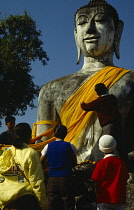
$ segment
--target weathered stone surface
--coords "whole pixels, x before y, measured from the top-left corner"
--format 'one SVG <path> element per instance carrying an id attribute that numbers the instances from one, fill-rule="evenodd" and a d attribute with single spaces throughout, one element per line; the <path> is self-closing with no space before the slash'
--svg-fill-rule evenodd
<path id="1" fill-rule="evenodd" d="M 134 183 L 132 184 L 128 184 L 127 187 L 127 201 L 126 210 L 134 210 Z"/>

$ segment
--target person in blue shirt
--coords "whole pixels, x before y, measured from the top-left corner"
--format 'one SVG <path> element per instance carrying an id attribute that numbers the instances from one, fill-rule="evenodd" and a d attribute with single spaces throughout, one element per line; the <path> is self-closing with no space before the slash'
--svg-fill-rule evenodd
<path id="1" fill-rule="evenodd" d="M 47 158 L 49 167 L 48 174 L 47 192 L 48 200 L 48 210 L 60 210 L 58 209 L 67 210 L 74 210 L 75 208 L 75 197 L 73 193 L 73 183 L 72 174 L 73 176 L 72 168 L 77 164 L 77 160 L 76 156 L 77 150 L 74 145 L 68 142 L 65 142 L 64 139 L 65 138 L 67 134 L 67 130 L 66 126 L 59 124 L 54 129 L 54 136 L 57 138 L 56 141 L 52 142 L 45 146 L 43 150 L 41 152 L 41 161 L 45 158 Z"/>

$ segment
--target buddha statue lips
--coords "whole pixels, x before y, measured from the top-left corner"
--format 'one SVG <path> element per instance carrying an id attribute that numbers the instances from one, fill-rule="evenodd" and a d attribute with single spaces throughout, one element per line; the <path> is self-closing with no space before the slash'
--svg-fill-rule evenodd
<path id="1" fill-rule="evenodd" d="M 93 37 L 88 37 L 84 38 L 84 41 L 88 43 L 97 42 L 99 38 L 100 37 L 91 36 Z"/>

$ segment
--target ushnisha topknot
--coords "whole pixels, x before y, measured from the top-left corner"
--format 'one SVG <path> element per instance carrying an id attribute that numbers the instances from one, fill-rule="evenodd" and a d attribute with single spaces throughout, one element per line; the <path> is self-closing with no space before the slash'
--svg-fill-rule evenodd
<path id="1" fill-rule="evenodd" d="M 81 7 L 76 11 L 75 16 L 76 18 L 76 14 L 81 11 L 84 12 L 82 11 L 87 11 L 85 10 L 91 8 L 96 7 L 96 11 L 98 12 L 101 11 L 102 8 L 106 9 L 104 10 L 107 11 L 108 15 L 113 17 L 114 23 L 116 28 L 116 26 L 119 20 L 119 18 L 118 14 L 116 10 L 113 6 L 109 4 L 104 0 L 90 0 L 90 2 L 88 4 Z"/>

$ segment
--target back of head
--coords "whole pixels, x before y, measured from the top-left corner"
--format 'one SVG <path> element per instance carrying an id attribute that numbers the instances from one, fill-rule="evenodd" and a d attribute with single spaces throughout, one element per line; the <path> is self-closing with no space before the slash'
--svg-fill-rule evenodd
<path id="1" fill-rule="evenodd" d="M 21 149 L 23 147 L 23 143 L 24 143 L 28 144 L 30 140 L 31 136 L 31 131 L 32 133 L 30 125 L 26 123 L 20 123 L 18 124 L 17 124 L 14 131 L 14 135 L 13 146 L 15 146 L 17 148 Z"/>
<path id="2" fill-rule="evenodd" d="M 11 122 L 11 121 L 15 122 L 15 117 L 11 116 L 7 116 L 5 119 L 5 123 Z"/>
<path id="3" fill-rule="evenodd" d="M 116 147 L 116 140 L 112 137 L 114 136 L 108 135 L 103 135 L 99 140 L 99 149 L 104 153 L 110 153 L 114 151 Z"/>
<path id="4" fill-rule="evenodd" d="M 100 96 L 106 94 L 107 93 L 107 89 L 105 85 L 106 84 L 100 83 L 99 83 L 95 85 L 95 89 L 96 93 Z"/>
<path id="5" fill-rule="evenodd" d="M 55 137 L 62 139 L 64 139 L 65 138 L 67 134 L 67 130 L 66 126 L 65 126 L 61 124 L 57 125 L 56 125 L 54 129 L 54 133 Z"/>

